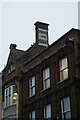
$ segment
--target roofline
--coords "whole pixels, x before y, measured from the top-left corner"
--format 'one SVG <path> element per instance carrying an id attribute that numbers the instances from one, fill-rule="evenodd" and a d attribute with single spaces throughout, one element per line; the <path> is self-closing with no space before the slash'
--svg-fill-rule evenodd
<path id="1" fill-rule="evenodd" d="M 36 23 L 44 24 L 48 26 L 49 26 L 49 24 L 42 22 L 37 21 L 34 25 L 38 24 Z"/>
<path id="2" fill-rule="evenodd" d="M 48 47 L 35 56 L 34 58 L 39 56 L 41 54 L 48 50 L 48 49 L 52 47 L 64 37 L 70 32 L 75 30 L 80 32 L 80 30 L 78 29 L 73 28 L 71 29 L 66 33 L 57 40 L 54 42 Z M 27 63 L 27 62 L 23 65 L 25 66 Z M 33 58 L 30 60 L 31 61 Z M 29 62 L 29 61 L 28 60 L 28 62 Z"/>
<path id="3" fill-rule="evenodd" d="M 59 38 L 59 39 L 57 39 L 55 42 L 52 43 L 48 48 L 46 48 L 38 54 L 35 57 L 39 56 L 41 54 L 56 44 L 56 43 L 59 42 L 62 38 L 65 37 L 69 32 L 74 31 L 74 30 L 80 32 L 80 30 L 79 29 L 75 29 L 75 28 L 70 29 L 69 31 Z M 20 56 L 17 60 L 20 59 L 21 57 L 24 56 L 26 53 L 28 53 L 29 50 L 36 45 L 35 44 L 27 49 L 25 52 L 24 50 L 21 50 L 22 51 L 24 52 L 23 55 Z M 6 65 L 5 68 L 2 71 L 4 71 L 6 69 Z M 20 50 L 20 49 L 16 49 L 16 50 Z M 43 23 L 43 24 L 46 24 L 46 23 Z M 49 24 L 47 24 L 48 26 Z M 24 65 L 26 65 L 26 63 Z M 36 24 L 38 21 L 35 24 Z M 42 24 L 42 23 L 40 22 Z M 6 64 L 7 65 L 7 64 Z"/>
<path id="4" fill-rule="evenodd" d="M 75 30 L 76 31 L 80 32 L 80 30 L 78 29 L 73 28 L 69 30 L 68 29 L 67 33 L 66 33 L 63 35 L 58 39 L 49 46 L 48 48 L 52 46 L 58 42 L 63 38 L 70 32 Z"/>

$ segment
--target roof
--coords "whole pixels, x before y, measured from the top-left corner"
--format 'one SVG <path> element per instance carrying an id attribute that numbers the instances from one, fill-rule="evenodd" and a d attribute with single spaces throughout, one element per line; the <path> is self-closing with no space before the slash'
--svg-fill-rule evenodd
<path id="1" fill-rule="evenodd" d="M 17 59 L 21 57 L 25 52 L 25 51 L 17 49 L 15 49 L 14 52 L 17 58 Z"/>
<path id="2" fill-rule="evenodd" d="M 36 46 L 38 44 L 33 44 L 32 46 L 31 44 L 31 48 L 30 46 L 25 52 L 24 50 L 16 49 L 16 48 L 11 50 L 10 52 L 14 53 L 16 56 L 16 60 L 23 56 L 23 55 L 27 55 L 31 53 L 29 52 L 32 52 Z M 80 30 L 72 28 L 72 29 L 67 32 L 67 33 L 62 36 L 57 40 L 53 43 L 47 48 L 44 49 L 38 53 L 36 53 L 38 54 L 34 56 L 37 56 L 41 54 L 52 47 L 56 44 L 58 43 L 56 42 L 58 42 L 63 38 L 66 36 L 67 36 L 67 34 L 71 32 L 75 32 L 80 33 Z M 8 64 L 8 62 L 10 57 L 10 53 L 7 61 Z M 6 68 L 5 66 L 4 70 Z M 7 67 L 7 64 L 6 65 Z"/>

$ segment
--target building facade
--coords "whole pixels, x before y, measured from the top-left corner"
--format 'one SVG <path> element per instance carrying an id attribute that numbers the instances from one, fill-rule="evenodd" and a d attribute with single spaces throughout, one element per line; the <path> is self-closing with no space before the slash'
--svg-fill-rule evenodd
<path id="1" fill-rule="evenodd" d="M 8 117 L 9 118 L 8 114 L 10 114 L 13 119 L 12 114 L 13 113 L 15 114 L 15 118 L 28 119 L 33 119 L 31 118 L 38 119 L 65 119 L 63 120 L 70 119 L 80 119 L 80 101 L 79 103 L 80 97 L 80 30 L 76 29 L 72 29 L 56 41 L 53 44 L 49 45 L 48 32 L 48 26 L 49 24 L 38 22 L 35 23 L 36 40 L 35 42 L 28 50 L 24 51 L 16 49 L 16 45 L 15 44 L 11 44 L 10 49 L 10 53 L 7 64 L 4 70 L 3 71 L 3 102 L 5 105 L 4 110 L 4 118 Z M 9 92 L 10 90 L 8 89 L 11 89 L 11 94 L 11 98 Z M 14 86 L 16 86 L 15 89 L 15 93 L 14 90 Z M 15 105 L 14 109 L 12 107 Z M 14 110 L 14 112 L 10 111 Z M 12 64 L 12 69 L 11 67 Z"/>
<path id="2" fill-rule="evenodd" d="M 3 112 L 2 109 L 2 73 L 0 73 L 0 119 L 2 119 L 3 118 L 2 113 Z"/>
<path id="3" fill-rule="evenodd" d="M 78 29 L 80 29 L 80 0 L 78 3 Z"/>
<path id="4" fill-rule="evenodd" d="M 18 79 L 20 71 L 19 72 L 20 65 L 17 64 L 18 59 L 24 54 L 24 51 L 20 50 L 17 50 L 16 47 L 18 47 L 14 44 L 11 44 L 10 47 L 10 51 L 6 66 L 2 72 L 3 74 L 2 78 L 3 94 L 3 119 L 5 120 L 14 118 L 13 119 L 19 118 L 18 117 L 18 94 L 19 96 L 18 91 Z"/>

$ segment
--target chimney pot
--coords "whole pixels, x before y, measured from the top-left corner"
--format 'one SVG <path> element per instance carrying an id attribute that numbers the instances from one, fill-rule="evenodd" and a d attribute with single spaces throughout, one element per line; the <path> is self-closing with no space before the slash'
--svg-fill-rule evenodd
<path id="1" fill-rule="evenodd" d="M 16 49 L 17 45 L 16 44 L 12 44 L 11 42 L 10 49 L 11 50 Z"/>

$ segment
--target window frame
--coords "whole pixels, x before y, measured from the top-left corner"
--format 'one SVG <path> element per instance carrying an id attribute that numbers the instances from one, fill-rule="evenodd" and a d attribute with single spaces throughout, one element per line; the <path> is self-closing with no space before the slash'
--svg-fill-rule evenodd
<path id="1" fill-rule="evenodd" d="M 4 97 L 4 102 L 5 102 L 4 106 L 5 108 L 11 105 L 17 104 L 17 100 L 15 103 L 13 103 L 13 95 L 14 91 L 13 93 L 13 87 L 17 85 L 13 85 L 11 86 L 10 86 L 6 88 L 5 87 L 4 94 L 5 94 Z M 9 90 L 10 88 L 10 92 L 9 94 Z M 7 94 L 6 96 L 6 92 L 7 90 Z M 16 92 L 17 94 L 17 89 Z M 16 98 L 17 99 L 17 95 Z M 10 97 L 10 98 L 9 99 L 9 97 Z"/>
<path id="2" fill-rule="evenodd" d="M 36 93 L 35 88 L 36 90 L 36 83 L 35 85 L 36 80 L 35 76 L 32 76 L 29 80 L 29 97 L 31 97 L 35 95 Z M 33 83 L 34 81 L 34 85 Z M 32 84 L 33 84 L 33 85 L 32 86 Z"/>
<path id="3" fill-rule="evenodd" d="M 51 119 L 51 104 L 48 104 L 44 106 L 44 119 Z M 49 116 L 48 115 L 49 114 Z M 49 111 L 50 110 L 50 111 Z M 47 114 L 48 113 L 48 114 Z M 50 114 L 49 114 L 50 113 Z"/>
<path id="4" fill-rule="evenodd" d="M 63 81 L 69 78 L 69 71 L 68 58 L 67 56 L 64 57 L 59 60 L 59 71 L 60 81 Z M 66 65 L 67 64 L 64 68 L 61 68 L 62 61 L 66 59 L 67 61 Z M 65 77 L 65 72 L 64 74 L 65 70 L 67 70 L 67 77 L 65 79 L 64 75 Z"/>
<path id="5" fill-rule="evenodd" d="M 16 89 L 14 92 L 14 89 L 13 90 L 12 95 L 12 104 L 16 104 L 17 102 L 17 87 Z M 16 93 L 16 102 L 14 102 L 14 98 L 13 98 L 15 93 Z M 14 88 L 14 86 L 16 87 L 18 86 L 15 85 L 14 84 L 13 87 Z"/>
<path id="6" fill-rule="evenodd" d="M 15 70 L 16 68 L 15 64 L 13 63 L 11 63 L 8 69 L 8 74 L 9 74 Z"/>
<path id="7" fill-rule="evenodd" d="M 34 117 L 35 115 L 35 110 L 31 111 L 29 113 L 29 120 L 35 120 L 35 117 L 33 118 L 32 114 L 33 115 L 34 112 Z"/>
<path id="8" fill-rule="evenodd" d="M 51 84 L 50 86 L 51 82 L 50 84 L 50 67 L 46 67 L 48 68 L 43 69 L 43 90 L 45 90 L 49 88 L 50 88 Z M 45 77 L 47 73 L 48 72 L 48 75 L 45 79 Z M 47 86 L 47 82 L 49 82 L 49 86 Z M 48 70 L 49 71 L 47 71 L 47 70 Z"/>
<path id="9" fill-rule="evenodd" d="M 66 98 L 65 96 L 62 100 L 61 98 L 61 105 L 62 117 L 63 119 L 67 119 L 65 116 L 66 113 L 70 112 L 70 120 L 71 118 L 71 109 L 70 102 L 70 97 L 68 95 Z M 64 106 L 66 105 L 63 104 L 67 104 L 63 102 L 65 101 L 63 100 L 68 99 L 69 101 L 68 100 L 69 104 L 69 109 L 68 110 L 64 110 Z"/>

